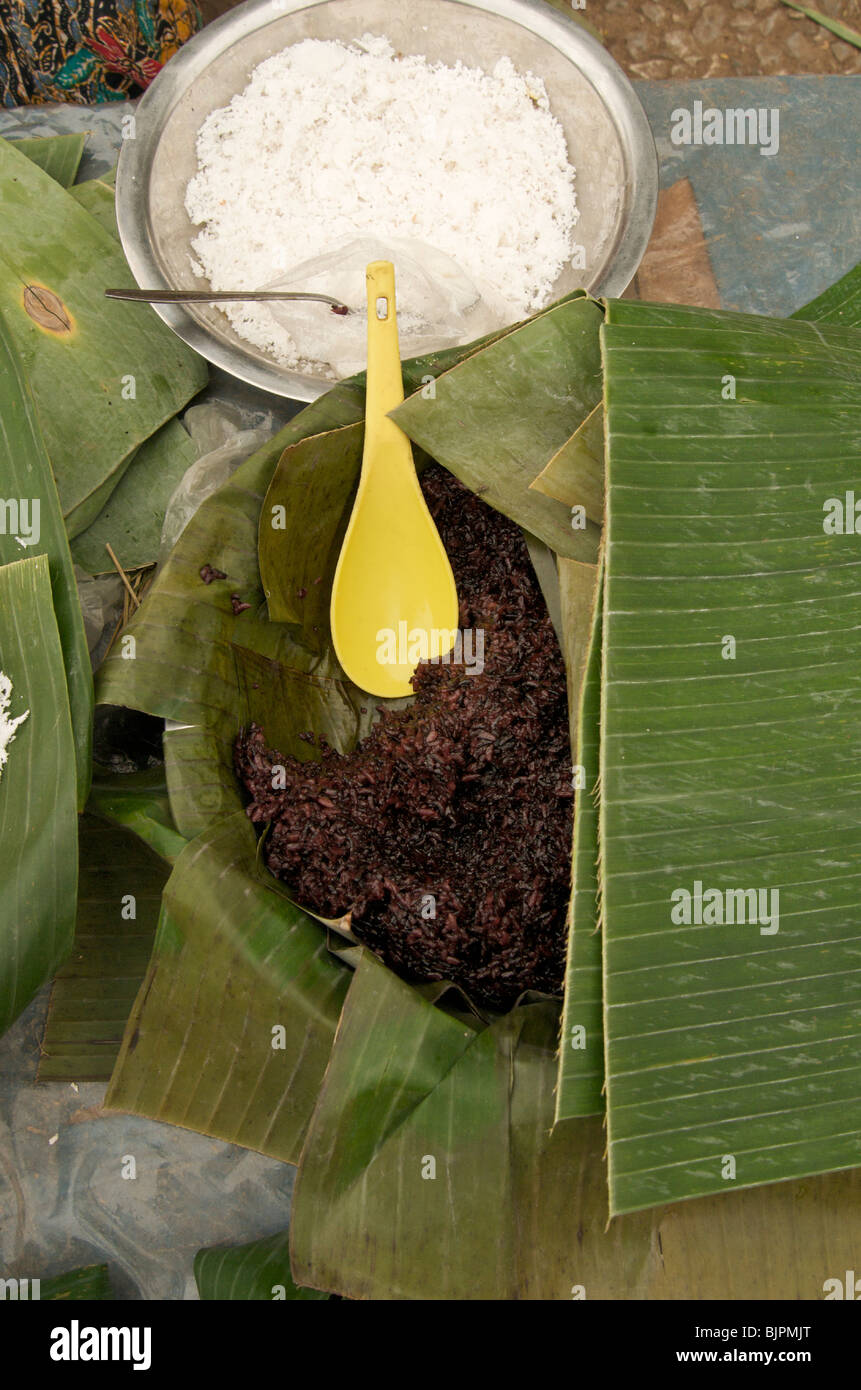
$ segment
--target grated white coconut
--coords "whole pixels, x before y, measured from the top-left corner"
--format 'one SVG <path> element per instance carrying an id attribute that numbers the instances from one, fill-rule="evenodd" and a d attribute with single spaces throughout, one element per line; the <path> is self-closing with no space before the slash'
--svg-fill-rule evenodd
<path id="1" fill-rule="evenodd" d="M 256 289 L 284 279 L 293 267 L 357 237 L 412 239 L 448 255 L 478 285 L 486 285 L 512 321 L 544 306 L 574 247 L 573 230 L 579 215 L 564 132 L 551 112 L 544 83 L 531 73 L 520 74 L 506 56 L 488 73 L 459 63 L 452 67 L 417 56 L 398 57 L 386 37 L 367 35 L 356 44 L 306 39 L 256 66 L 245 89 L 206 119 L 197 137 L 198 171 L 187 186 L 185 204 L 190 219 L 203 228 L 192 244 L 198 260 L 192 268 L 216 289 Z M 288 368 L 305 365 L 308 356 L 264 305 L 225 306 L 236 332 Z"/>
<path id="2" fill-rule="evenodd" d="M 8 759 L 8 748 L 14 739 L 17 728 L 29 717 L 29 709 L 15 719 L 9 718 L 12 690 L 12 681 L 4 672 L 0 671 L 0 777 Z"/>

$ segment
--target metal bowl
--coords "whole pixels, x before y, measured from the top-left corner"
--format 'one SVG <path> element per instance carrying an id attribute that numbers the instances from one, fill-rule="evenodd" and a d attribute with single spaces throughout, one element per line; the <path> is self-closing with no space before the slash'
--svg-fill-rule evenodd
<path id="1" fill-rule="evenodd" d="M 581 26 L 537 0 L 271 0 L 249 0 L 204 29 L 173 58 L 143 96 L 120 156 L 117 178 L 117 216 L 123 248 L 138 285 L 148 288 L 202 288 L 191 270 L 191 241 L 201 229 L 190 222 L 184 207 L 185 187 L 197 168 L 195 140 L 204 119 L 245 87 L 256 64 L 287 46 L 308 37 L 351 41 L 370 31 L 386 35 L 398 51 L 489 69 L 506 54 L 520 71 L 531 70 L 544 80 L 553 113 L 562 124 L 577 177 L 578 207 L 577 240 L 585 249 L 585 270 L 565 269 L 554 286 L 554 298 L 581 286 L 596 294 L 618 296 L 627 287 L 641 260 L 653 226 L 658 188 L 657 154 L 645 114 L 623 71 Z M 301 401 L 311 401 L 333 385 L 324 377 L 288 371 L 239 337 L 216 307 L 158 305 L 156 311 L 177 335 L 215 365 L 258 388 Z"/>

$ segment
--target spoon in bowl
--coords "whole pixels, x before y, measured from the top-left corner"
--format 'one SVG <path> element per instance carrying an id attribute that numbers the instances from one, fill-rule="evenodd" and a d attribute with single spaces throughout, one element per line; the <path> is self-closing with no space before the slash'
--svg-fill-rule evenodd
<path id="1" fill-rule="evenodd" d="M 271 291 L 262 290 L 251 291 L 174 290 L 110 288 L 104 291 L 106 297 L 121 300 L 152 303 L 198 303 L 284 301 L 313 301 L 328 304 L 333 313 L 343 316 L 351 312 L 349 307 L 333 297 L 318 293 Z"/>

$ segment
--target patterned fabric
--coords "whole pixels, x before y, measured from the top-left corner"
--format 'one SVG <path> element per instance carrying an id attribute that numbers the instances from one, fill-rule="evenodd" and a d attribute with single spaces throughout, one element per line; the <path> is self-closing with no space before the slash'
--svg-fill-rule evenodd
<path id="1" fill-rule="evenodd" d="M 52 101 L 83 103 L 123 100 L 139 95 L 150 83 L 164 64 L 201 25 L 201 17 L 193 0 L 0 0 L 0 102 L 7 107 Z"/>

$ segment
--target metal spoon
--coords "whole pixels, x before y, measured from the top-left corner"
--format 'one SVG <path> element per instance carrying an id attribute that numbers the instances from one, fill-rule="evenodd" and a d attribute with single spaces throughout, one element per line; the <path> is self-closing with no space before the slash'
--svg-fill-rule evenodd
<path id="1" fill-rule="evenodd" d="M 255 291 L 220 292 L 200 290 L 170 290 L 113 288 L 104 290 L 106 298 L 152 303 L 202 303 L 232 301 L 252 302 L 265 301 L 315 301 L 329 305 L 333 313 L 343 316 L 350 312 L 349 307 L 336 299 L 323 294 L 299 292 Z"/>

